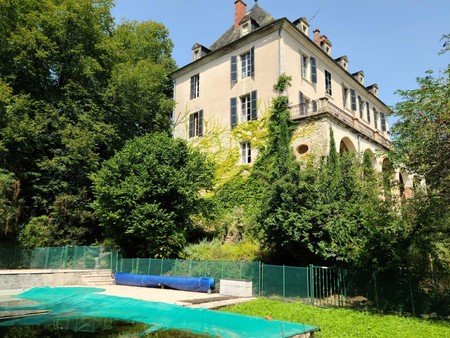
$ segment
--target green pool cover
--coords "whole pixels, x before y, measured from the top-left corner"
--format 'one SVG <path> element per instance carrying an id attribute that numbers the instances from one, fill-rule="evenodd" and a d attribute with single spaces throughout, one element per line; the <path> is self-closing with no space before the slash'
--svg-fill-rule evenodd
<path id="1" fill-rule="evenodd" d="M 46 310 L 50 312 L 31 316 L 7 320 L 0 322 L 0 326 L 33 325 L 41 325 L 48 324 L 56 320 L 82 318 L 107 318 L 139 322 L 154 325 L 146 332 L 173 329 L 184 330 L 216 337 L 289 337 L 302 333 L 319 330 L 313 326 L 241 315 L 219 312 L 203 309 L 193 309 L 165 303 L 144 301 L 140 300 L 105 295 L 98 293 L 105 290 L 98 288 L 82 288 L 60 287 L 56 288 L 44 287 L 42 288 L 34 288 L 18 295 L 19 298 L 36 302 L 32 305 L 0 307 L 0 311 L 28 310 L 32 311 L 39 310 Z"/>

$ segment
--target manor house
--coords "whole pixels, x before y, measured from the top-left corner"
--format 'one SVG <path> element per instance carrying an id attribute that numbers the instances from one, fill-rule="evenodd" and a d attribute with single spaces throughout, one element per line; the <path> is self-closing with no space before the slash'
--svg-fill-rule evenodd
<path id="1" fill-rule="evenodd" d="M 391 148 L 387 118 L 390 109 L 378 98 L 378 86 L 374 84 L 365 85 L 364 71 L 350 72 L 348 56 L 333 57 L 331 41 L 317 29 L 311 32 L 308 20 L 302 17 L 292 22 L 285 18 L 275 19 L 256 2 L 249 10 L 243 0 L 234 0 L 234 24 L 208 48 L 196 42 L 192 49 L 192 62 L 171 74 L 174 84 L 174 98 L 176 105 L 174 112 L 174 136 L 195 143 L 214 129 L 230 133 L 239 126 L 265 117 L 272 100 L 277 94 L 273 88 L 280 75 L 285 74 L 292 77 L 291 85 L 287 90 L 290 106 L 291 118 L 299 123 L 292 142 L 293 150 L 299 160 L 312 154 L 319 155 L 327 154 L 329 149 L 330 126 L 333 130 L 338 152 L 351 152 L 368 153 L 376 170 L 381 171 L 387 162 L 382 154 Z M 251 164 L 255 159 L 258 151 L 255 136 L 250 133 L 240 133 L 236 149 L 240 164 Z M 404 172 L 396 172 L 395 179 L 400 186 L 400 194 L 411 193 L 411 181 Z"/>

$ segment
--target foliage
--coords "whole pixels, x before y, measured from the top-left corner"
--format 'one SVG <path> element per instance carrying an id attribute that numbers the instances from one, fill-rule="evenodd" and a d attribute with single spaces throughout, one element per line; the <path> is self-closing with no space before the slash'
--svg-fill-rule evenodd
<path id="1" fill-rule="evenodd" d="M 334 308 L 320 308 L 296 302 L 290 303 L 265 299 L 259 299 L 257 300 L 221 309 L 222 311 L 260 317 L 270 317 L 274 319 L 279 320 L 308 324 L 320 327 L 320 332 L 313 334 L 318 337 L 380 337 L 384 336 L 395 337 L 404 337 L 408 336 L 413 337 L 419 336 L 428 337 L 442 337 L 450 334 L 450 324 L 447 322 L 441 322 L 427 321 L 422 319 L 401 317 L 390 315 L 383 316 L 354 310 Z"/>
<path id="2" fill-rule="evenodd" d="M 258 260 L 260 257 L 260 251 L 259 244 L 254 240 L 245 240 L 237 242 L 223 242 L 217 239 L 210 241 L 203 241 L 197 244 L 188 244 L 183 250 L 183 259 L 194 260 L 220 260 L 238 262 L 250 262 Z"/>
<path id="3" fill-rule="evenodd" d="M 23 201 L 18 218 L 18 224 L 26 225 L 35 217 L 46 216 L 52 220 L 50 239 L 53 246 L 68 243 L 91 243 L 99 239 L 98 222 L 90 205 L 93 199 L 89 175 L 99 169 L 101 163 L 124 145 L 127 140 L 144 133 L 170 130 L 170 116 L 173 105 L 171 98 L 171 84 L 166 76 L 176 68 L 170 55 L 173 46 L 163 25 L 151 22 L 125 22 L 115 26 L 111 11 L 113 0 L 0 0 L 0 168 L 12 173 L 16 181 L 20 183 L 20 196 Z"/>
<path id="4" fill-rule="evenodd" d="M 304 163 L 301 169 L 292 152 L 291 140 L 295 126 L 292 126 L 285 96 L 280 95 L 274 102 L 269 122 L 269 138 L 268 145 L 255 165 L 251 177 L 264 183 L 266 192 L 264 196 L 261 211 L 258 217 L 258 230 L 264 245 L 270 249 L 272 253 L 270 260 L 278 263 L 307 264 L 331 264 L 352 265 L 377 264 L 371 258 L 363 255 L 373 230 L 387 223 L 378 223 L 386 214 L 380 201 L 373 167 L 360 164 L 360 159 L 352 154 L 338 155 L 332 129 L 330 127 L 330 154 L 317 165 Z M 281 84 L 275 87 L 283 91 L 290 81 L 280 80 Z"/>
<path id="5" fill-rule="evenodd" d="M 419 184 L 414 185 L 415 193 L 413 198 L 403 202 L 402 212 L 407 232 L 404 245 L 410 250 L 410 255 L 415 251 L 415 264 L 419 263 L 416 259 L 421 256 L 426 258 L 422 265 L 429 266 L 430 260 L 436 262 L 435 266 L 448 266 L 450 261 L 449 253 L 450 248 L 448 240 L 450 233 L 450 121 L 450 64 L 446 69 L 440 70 L 436 76 L 432 71 L 428 71 L 424 77 L 417 79 L 418 88 L 410 90 L 400 90 L 396 92 L 402 96 L 402 101 L 395 105 L 394 113 L 399 119 L 391 128 L 394 147 L 391 156 L 395 165 L 404 167 L 420 181 L 423 177 L 427 190 L 423 190 Z M 448 52 L 449 40 L 449 35 L 443 35 L 444 47 L 441 54 Z"/>
<path id="6" fill-rule="evenodd" d="M 95 198 L 94 206 L 106 235 L 119 245 L 126 256 L 155 257 L 175 257 L 185 245 L 185 235 L 190 225 L 189 217 L 196 209 L 200 198 L 199 191 L 211 187 L 213 166 L 199 151 L 189 149 L 185 141 L 173 139 L 166 134 L 156 133 L 140 137 L 128 142 L 124 148 L 109 160 L 104 163 L 101 170 L 92 176 Z"/>
<path id="7" fill-rule="evenodd" d="M 449 118 L 450 112 L 450 65 L 438 78 L 434 78 L 431 71 L 423 78 L 417 78 L 419 88 L 412 90 L 402 90 L 397 92 L 403 97 L 403 101 L 398 103 L 394 109 L 394 114 L 400 118 L 390 129 L 393 136 L 394 150 L 393 154 L 398 162 L 403 164 L 412 172 L 424 177 L 431 192 L 438 194 L 442 193 L 444 198 L 450 201 L 448 192 L 450 188 L 450 122 Z"/>
<path id="8" fill-rule="evenodd" d="M 22 202 L 20 198 L 20 182 L 15 179 L 13 174 L 0 169 L 0 238 L 6 238 L 11 233 L 17 233 L 18 229 L 18 216 Z"/>
<path id="9" fill-rule="evenodd" d="M 31 218 L 29 223 L 25 225 L 19 236 L 19 242 L 23 248 L 32 249 L 38 247 L 47 247 L 52 243 L 51 220 L 48 216 L 40 216 L 38 217 Z"/>

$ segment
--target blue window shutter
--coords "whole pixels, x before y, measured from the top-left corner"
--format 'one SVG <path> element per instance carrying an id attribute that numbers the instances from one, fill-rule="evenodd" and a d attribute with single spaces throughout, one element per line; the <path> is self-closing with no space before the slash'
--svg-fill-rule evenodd
<path id="1" fill-rule="evenodd" d="M 233 86 L 237 81 L 237 57 L 238 56 L 234 55 L 232 56 L 231 57 L 231 85 Z"/>
<path id="2" fill-rule="evenodd" d="M 190 114 L 189 119 L 189 138 L 191 138 L 195 136 L 194 125 L 195 124 L 194 121 L 194 114 Z"/>
<path id="3" fill-rule="evenodd" d="M 190 98 L 191 100 L 195 98 L 195 84 L 194 77 L 191 77 L 191 80 L 190 85 L 191 83 L 190 90 Z"/>
<path id="4" fill-rule="evenodd" d="M 382 131 L 385 132 L 387 128 L 386 127 L 386 119 L 385 114 L 384 112 L 380 112 L 381 128 Z"/>
<path id="5" fill-rule="evenodd" d="M 313 83 L 317 83 L 317 74 L 316 63 L 316 59 L 314 57 L 310 57 L 311 75 L 311 82 Z"/>
<path id="6" fill-rule="evenodd" d="M 252 120 L 256 120 L 258 119 L 257 110 L 257 92 L 256 90 L 251 92 L 251 118 Z"/>
<path id="7" fill-rule="evenodd" d="M 231 128 L 232 128 L 237 125 L 238 120 L 237 119 L 237 99 L 236 97 L 232 97 L 230 101 L 230 120 Z"/>
<path id="8" fill-rule="evenodd" d="M 299 97 L 299 102 L 300 104 L 304 104 L 305 102 L 304 95 L 300 90 Z"/>
<path id="9" fill-rule="evenodd" d="M 356 111 L 357 107 L 356 98 L 356 93 L 354 89 L 350 89 L 351 99 L 351 107 L 352 111 Z"/>
<path id="10" fill-rule="evenodd" d="M 254 60 L 254 47 L 252 47 L 250 51 L 250 60 L 251 66 L 250 64 L 251 68 L 251 77 L 254 77 L 255 73 Z"/>
<path id="11" fill-rule="evenodd" d="M 198 113 L 198 125 L 197 136 L 203 136 L 203 110 L 200 110 Z"/>

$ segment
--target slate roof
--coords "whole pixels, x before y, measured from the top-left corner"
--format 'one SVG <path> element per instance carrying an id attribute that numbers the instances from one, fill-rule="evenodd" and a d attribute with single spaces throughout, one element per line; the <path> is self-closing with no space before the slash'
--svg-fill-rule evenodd
<path id="1" fill-rule="evenodd" d="M 273 17 L 263 9 L 260 7 L 258 3 L 254 3 L 256 4 L 248 11 L 246 16 L 241 20 L 244 21 L 248 19 L 252 19 L 260 27 L 264 26 L 274 21 Z M 239 28 L 235 30 L 233 24 L 221 37 L 212 44 L 209 48 L 212 51 L 216 50 L 232 42 L 237 40 L 241 37 Z"/>

